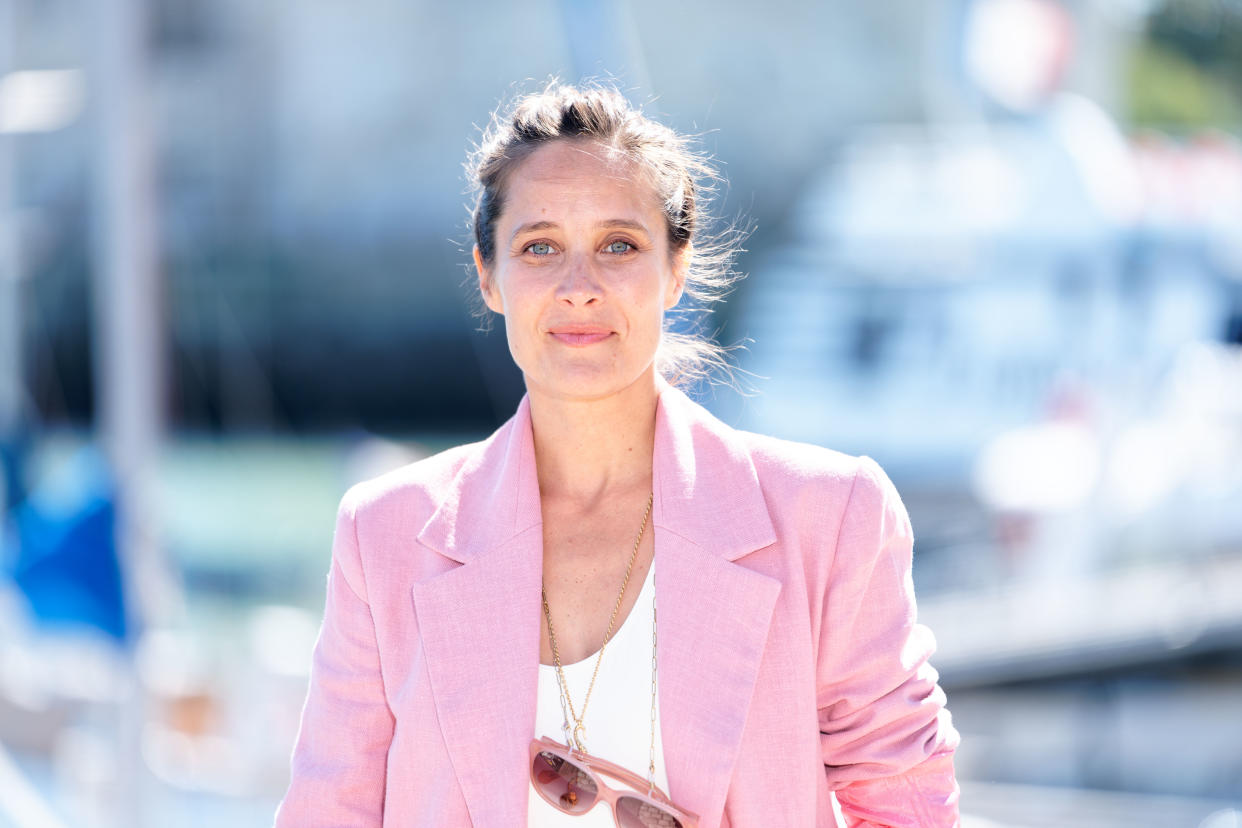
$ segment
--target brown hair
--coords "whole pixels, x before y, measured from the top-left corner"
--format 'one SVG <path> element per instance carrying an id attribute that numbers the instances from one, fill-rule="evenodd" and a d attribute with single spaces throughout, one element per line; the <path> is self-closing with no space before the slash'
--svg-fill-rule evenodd
<path id="1" fill-rule="evenodd" d="M 707 197 L 722 178 L 706 156 L 692 147 L 689 138 L 645 116 L 612 87 L 599 84 L 567 85 L 552 80 L 540 91 L 518 97 L 510 106 L 496 111 L 465 166 L 475 196 L 471 224 L 481 260 L 490 267 L 495 257 L 495 226 L 503 212 L 508 178 L 521 162 L 542 145 L 555 140 L 594 139 L 636 163 L 650 181 L 661 202 L 672 256 L 689 254 L 684 292 L 697 299 L 702 311 L 721 299 L 741 276 L 731 266 L 746 233 L 731 226 L 716 232 L 709 231 L 710 218 L 706 209 Z M 727 349 L 703 335 L 671 332 L 667 320 L 657 358 L 657 370 L 671 382 L 685 386 L 728 366 Z"/>

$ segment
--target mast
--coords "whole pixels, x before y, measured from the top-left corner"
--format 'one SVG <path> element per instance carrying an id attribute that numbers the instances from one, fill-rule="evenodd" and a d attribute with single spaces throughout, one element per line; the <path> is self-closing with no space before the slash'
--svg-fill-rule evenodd
<path id="1" fill-rule="evenodd" d="M 156 167 L 152 123 L 146 4 L 141 0 L 94 0 L 95 75 L 93 109 L 96 140 L 93 258 L 93 346 L 96 432 L 115 476 L 118 504 L 117 544 L 127 590 L 128 620 L 133 630 L 167 619 L 176 608 L 178 594 L 161 549 L 156 484 L 157 465 L 165 427 L 165 351 L 163 300 L 158 264 Z"/>
<path id="2" fill-rule="evenodd" d="M 131 644 L 146 629 L 166 625 L 179 613 L 181 592 L 163 555 L 159 518 L 163 511 L 157 499 L 157 468 L 165 426 L 165 332 L 158 258 L 156 166 L 151 101 L 148 7 L 146 0 L 90 0 L 88 14 L 93 13 L 93 124 L 95 131 L 92 294 L 93 298 L 92 354 L 95 383 L 95 416 L 97 437 L 109 461 L 116 488 L 116 545 L 126 599 L 127 625 Z M 117 824 L 147 825 L 145 802 L 150 780 L 141 752 L 140 740 L 147 707 L 146 694 L 130 650 L 129 696 L 117 721 Z"/>
<path id="3" fill-rule="evenodd" d="M 23 395 L 20 317 L 18 311 L 19 285 L 16 214 L 14 134 L 0 130 L 0 444 L 15 435 L 20 419 Z M 16 68 L 14 31 L 16 24 L 15 0 L 0 0 L 0 81 Z M 0 510 L 4 505 L 4 498 L 0 496 Z"/>

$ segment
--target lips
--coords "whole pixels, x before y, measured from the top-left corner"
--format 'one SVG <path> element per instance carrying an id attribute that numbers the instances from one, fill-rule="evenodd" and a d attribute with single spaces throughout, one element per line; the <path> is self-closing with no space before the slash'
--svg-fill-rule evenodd
<path id="1" fill-rule="evenodd" d="M 591 325 L 568 325 L 553 327 L 549 332 L 554 339 L 563 344 L 573 347 L 583 347 L 598 343 L 612 336 L 613 332 L 609 329 L 604 327 Z"/>

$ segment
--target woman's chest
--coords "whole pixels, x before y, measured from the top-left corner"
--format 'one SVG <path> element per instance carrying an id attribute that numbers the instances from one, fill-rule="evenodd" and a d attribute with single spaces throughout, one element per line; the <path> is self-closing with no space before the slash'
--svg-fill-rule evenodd
<path id="1" fill-rule="evenodd" d="M 543 531 L 542 580 L 544 604 L 542 610 L 540 660 L 544 665 L 554 662 L 553 643 L 561 663 L 575 663 L 598 651 L 606 636 L 616 632 L 632 612 L 656 551 L 654 531 L 648 526 L 638 535 L 639 526 L 605 518 L 587 521 L 545 519 Z"/>

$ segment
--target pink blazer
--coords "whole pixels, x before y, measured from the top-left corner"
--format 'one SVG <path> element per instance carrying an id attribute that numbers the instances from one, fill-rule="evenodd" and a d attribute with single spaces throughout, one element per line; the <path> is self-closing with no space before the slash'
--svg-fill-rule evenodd
<path id="1" fill-rule="evenodd" d="M 930 631 L 916 623 L 911 570 L 912 531 L 898 492 L 874 460 L 734 430 L 667 385 L 659 396 L 653 468 L 661 728 L 671 796 L 710 826 L 834 826 L 833 791 L 850 826 L 957 826 L 959 797 L 951 758 L 958 741 L 929 657 L 935 647 Z M 524 826 L 537 685 L 542 551 L 541 515 L 528 401 L 524 399 L 513 418 L 483 442 L 455 448 L 349 489 L 339 509 L 323 619 L 286 796 L 276 815 L 277 826 Z"/>

